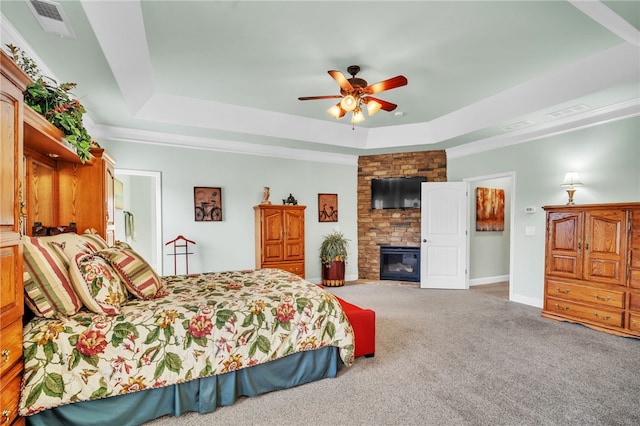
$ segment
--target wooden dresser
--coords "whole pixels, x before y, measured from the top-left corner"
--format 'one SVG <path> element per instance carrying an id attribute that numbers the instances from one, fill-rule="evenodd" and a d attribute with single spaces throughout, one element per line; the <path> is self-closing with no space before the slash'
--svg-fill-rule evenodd
<path id="1" fill-rule="evenodd" d="M 565 206 L 545 206 L 546 216 L 546 243 L 544 303 L 542 315 L 549 318 L 580 323 L 596 329 L 619 335 L 640 337 L 640 202 Z"/>
<path id="2" fill-rule="evenodd" d="M 275 205 L 265 204 L 254 207 L 255 215 L 255 230 L 256 268 L 279 268 L 296 274 L 305 278 L 305 251 L 304 214 L 305 206 L 283 205 Z"/>
<path id="3" fill-rule="evenodd" d="M 22 318 L 24 310 L 22 276 L 23 260 L 20 217 L 21 213 L 21 187 L 23 179 L 23 92 L 29 81 L 28 77 L 20 70 L 6 54 L 2 51 L 0 74 L 0 119 L 1 123 L 0 170 L 1 197 L 0 212 L 0 425 L 24 424 L 24 418 L 17 417 L 17 413 L 22 367 Z"/>

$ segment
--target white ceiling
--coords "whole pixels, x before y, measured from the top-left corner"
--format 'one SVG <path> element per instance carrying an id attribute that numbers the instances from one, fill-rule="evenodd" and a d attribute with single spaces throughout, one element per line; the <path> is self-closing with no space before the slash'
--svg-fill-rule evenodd
<path id="1" fill-rule="evenodd" d="M 79 84 L 75 93 L 88 110 L 87 126 L 94 138 L 208 147 L 222 150 L 351 163 L 355 156 L 386 152 L 447 148 L 450 156 L 520 142 L 581 127 L 640 114 L 640 1 L 146 1 L 59 1 L 77 38 L 65 38 L 43 31 L 24 0 L 2 0 L 2 45 L 12 42 L 32 55 L 46 75 Z M 379 98 L 398 104 L 398 114 L 382 111 L 353 128 L 347 117 L 336 122 L 325 112 L 336 100 L 298 101 L 298 96 L 339 95 L 339 87 L 326 71 L 334 69 L 344 72 L 353 63 L 362 67 L 359 77 L 373 83 L 398 75 L 406 75 L 409 85 L 377 94 Z"/>

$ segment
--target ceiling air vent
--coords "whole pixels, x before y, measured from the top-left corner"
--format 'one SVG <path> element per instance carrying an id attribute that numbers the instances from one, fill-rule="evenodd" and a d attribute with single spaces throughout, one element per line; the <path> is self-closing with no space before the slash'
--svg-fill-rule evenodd
<path id="1" fill-rule="evenodd" d="M 27 2 L 32 12 L 43 29 L 44 31 L 62 36 L 76 39 L 75 34 L 71 26 L 66 20 L 66 16 L 60 4 L 58 3 L 46 0 L 28 0 Z"/>
<path id="2" fill-rule="evenodd" d="M 501 128 L 502 131 L 507 132 L 517 130 L 521 128 L 530 126 L 536 123 L 533 123 L 535 122 L 529 120 L 525 120 L 502 127 Z"/>
<path id="3" fill-rule="evenodd" d="M 556 119 L 561 118 L 572 115 L 589 110 L 591 107 L 585 104 L 577 105 L 559 110 L 554 112 L 548 113 L 547 116 L 552 119 Z"/>

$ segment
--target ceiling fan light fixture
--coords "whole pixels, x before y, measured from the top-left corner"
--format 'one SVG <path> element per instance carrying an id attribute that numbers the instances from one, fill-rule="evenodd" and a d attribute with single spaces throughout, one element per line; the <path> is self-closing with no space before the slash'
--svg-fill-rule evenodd
<path id="1" fill-rule="evenodd" d="M 352 95 L 346 95 L 348 96 L 344 96 L 340 103 L 340 107 L 346 111 L 348 112 L 353 111 L 355 110 L 357 106 L 357 102 L 356 98 Z"/>
<path id="2" fill-rule="evenodd" d="M 360 108 L 357 108 L 353 111 L 351 123 L 359 123 L 365 120 L 364 114 Z"/>
<path id="3" fill-rule="evenodd" d="M 327 111 L 328 114 L 335 119 L 339 119 L 340 118 L 344 115 L 342 112 L 343 111 L 340 105 L 340 103 L 337 104 L 329 108 Z"/>
<path id="4" fill-rule="evenodd" d="M 381 108 L 383 106 L 378 102 L 373 100 L 369 100 L 367 103 L 367 107 L 368 115 L 371 116 L 375 115 Z"/>

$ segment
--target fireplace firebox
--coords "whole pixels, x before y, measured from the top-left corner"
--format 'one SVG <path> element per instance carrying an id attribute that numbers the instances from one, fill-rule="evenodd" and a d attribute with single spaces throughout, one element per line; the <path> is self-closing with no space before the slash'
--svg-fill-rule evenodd
<path id="1" fill-rule="evenodd" d="M 420 282 L 420 247 L 380 246 L 380 280 L 390 280 Z"/>

